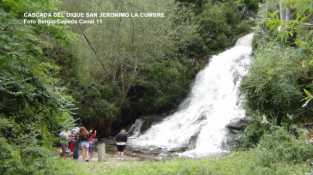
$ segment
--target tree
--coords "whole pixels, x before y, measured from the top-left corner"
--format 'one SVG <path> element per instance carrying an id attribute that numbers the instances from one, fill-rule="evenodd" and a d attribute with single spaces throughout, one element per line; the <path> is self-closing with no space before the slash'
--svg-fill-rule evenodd
<path id="1" fill-rule="evenodd" d="M 59 67 L 55 64 L 53 56 L 47 56 L 46 50 L 52 50 L 56 47 L 54 43 L 61 45 L 66 45 L 67 40 L 58 36 L 65 37 L 67 32 L 63 27 L 44 27 L 28 25 L 20 25 L 21 15 L 24 11 L 31 10 L 35 10 L 42 7 L 49 9 L 54 9 L 54 4 L 43 1 L 12 1 L 9 0 L 0 2 L 0 66 L 0 146 L 3 151 L 0 155 L 0 174 L 57 174 L 56 167 L 49 162 L 50 158 L 50 150 L 54 144 L 58 142 L 57 136 L 60 131 L 64 129 L 68 129 L 74 125 L 74 121 L 72 117 L 72 111 L 75 107 L 73 104 L 73 98 L 66 93 L 66 89 L 61 85 L 58 76 Z"/>

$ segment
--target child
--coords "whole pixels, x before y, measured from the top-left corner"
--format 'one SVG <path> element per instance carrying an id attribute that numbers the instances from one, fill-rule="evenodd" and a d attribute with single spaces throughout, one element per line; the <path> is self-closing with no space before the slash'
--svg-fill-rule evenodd
<path id="1" fill-rule="evenodd" d="M 79 134 L 79 138 L 80 146 L 82 150 L 82 154 L 83 160 L 85 160 L 87 163 L 89 160 L 89 150 L 88 152 L 89 146 L 89 141 L 88 143 L 89 134 L 88 130 L 84 127 L 81 127 L 80 130 Z"/>

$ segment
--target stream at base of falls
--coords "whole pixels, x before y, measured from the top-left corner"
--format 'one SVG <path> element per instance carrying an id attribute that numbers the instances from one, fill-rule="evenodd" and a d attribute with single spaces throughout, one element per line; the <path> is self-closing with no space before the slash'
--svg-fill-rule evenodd
<path id="1" fill-rule="evenodd" d="M 152 151 L 138 150 L 134 149 L 131 147 L 127 147 L 125 151 L 125 156 L 122 158 L 117 155 L 117 153 L 116 146 L 112 143 L 114 143 L 114 140 L 107 138 L 105 142 L 106 142 L 105 151 L 106 149 L 106 154 L 105 158 L 102 162 L 106 162 L 127 161 L 158 161 L 169 160 L 175 158 L 177 158 L 178 154 L 174 152 L 165 154 L 157 151 L 157 150 Z M 94 162 L 98 161 L 98 156 L 97 145 L 101 142 L 97 142 L 95 146 L 95 151 L 94 149 L 93 155 L 90 161 Z M 217 158 L 222 156 L 225 154 L 219 153 L 218 153 L 214 155 L 210 155 L 210 158 Z"/>

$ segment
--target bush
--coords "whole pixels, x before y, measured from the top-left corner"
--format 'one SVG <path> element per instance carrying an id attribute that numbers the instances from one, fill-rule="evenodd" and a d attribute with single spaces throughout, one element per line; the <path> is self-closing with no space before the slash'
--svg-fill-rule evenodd
<path id="1" fill-rule="evenodd" d="M 298 50 L 290 48 L 283 48 L 272 43 L 268 43 L 268 45 L 262 48 L 259 48 L 255 53 L 255 58 L 253 61 L 252 66 L 247 76 L 243 81 L 241 87 L 242 92 L 246 95 L 247 102 L 246 105 L 249 111 L 258 112 L 269 117 L 270 119 L 277 120 L 277 124 L 281 124 L 281 121 L 286 120 L 287 114 L 295 114 L 298 109 L 301 108 L 303 96 L 302 91 L 302 87 L 298 84 L 298 80 L 303 76 L 303 68 L 302 64 L 305 59 Z"/>
<path id="2" fill-rule="evenodd" d="M 265 115 L 281 124 L 290 115 L 294 117 L 292 123 L 304 121 L 307 116 L 312 116 L 312 111 L 309 106 L 305 109 L 301 107 L 303 103 L 302 99 L 304 98 L 303 89 L 306 89 L 311 92 L 313 88 L 312 79 L 313 75 L 312 58 L 312 31 L 310 27 L 306 26 L 312 19 L 312 13 L 311 1 L 307 0 L 291 0 L 289 1 L 265 1 L 264 5 L 259 9 L 258 18 L 256 21 L 257 25 L 255 29 L 254 45 L 255 59 L 252 64 L 249 74 L 242 84 L 242 91 L 246 94 L 247 100 L 247 109 L 253 112 L 258 112 Z M 281 19 L 280 15 L 282 8 L 289 8 L 291 11 L 289 20 Z M 279 3 L 283 3 L 285 7 L 281 8 Z"/>
<path id="3" fill-rule="evenodd" d="M 6 175 L 10 175 L 21 174 L 22 172 L 22 164 L 21 159 L 19 154 L 11 145 L 7 143 L 6 139 L 0 137 L 0 151 L 1 149 L 0 156 L 0 165 L 1 163 L 0 170 L 0 174 Z"/>
<path id="4" fill-rule="evenodd" d="M 303 162 L 307 160 L 313 156 L 313 146 L 305 141 L 304 137 L 296 138 L 295 136 L 291 135 L 283 128 L 279 127 L 271 132 L 266 134 L 262 137 L 258 146 L 256 150 L 257 155 L 258 163 L 269 167 L 278 162 L 284 162 L 299 163 Z"/>
<path id="5" fill-rule="evenodd" d="M 264 123 L 262 120 L 264 116 L 256 115 L 250 122 L 246 128 L 245 128 L 243 137 L 242 138 L 240 141 L 240 149 L 248 149 L 256 147 L 258 144 L 263 135 L 270 130 L 271 125 L 268 123 Z"/>
<path id="6" fill-rule="evenodd" d="M 19 15 L 24 11 L 47 7 L 41 5 L 54 6 L 49 2 L 39 1 L 35 2 L 27 1 L 14 1 L 9 0 L 0 2 L 0 26 L 1 30 L 0 37 L 0 151 L 0 174 L 7 175 L 31 174 L 36 175 L 41 175 L 45 174 L 50 175 L 58 174 L 51 162 L 50 149 L 56 140 L 56 135 L 62 130 L 73 126 L 73 120 L 71 110 L 74 106 L 72 97 L 67 95 L 65 89 L 60 85 L 60 81 L 57 77 L 59 70 L 52 59 L 45 54 L 46 47 L 54 47 L 55 42 L 61 45 L 67 42 L 57 37 L 65 33 L 48 27 L 44 27 L 28 25 L 19 25 Z"/>

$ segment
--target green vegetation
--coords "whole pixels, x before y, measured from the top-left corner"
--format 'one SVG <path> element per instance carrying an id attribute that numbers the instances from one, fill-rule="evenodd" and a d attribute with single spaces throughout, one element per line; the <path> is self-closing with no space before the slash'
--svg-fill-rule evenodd
<path id="1" fill-rule="evenodd" d="M 189 39 L 187 43 L 181 48 L 189 57 L 193 57 L 196 59 L 202 59 L 209 55 L 214 54 L 223 50 L 228 47 L 232 46 L 239 36 L 250 32 L 251 28 L 254 23 L 253 19 L 258 9 L 258 4 L 263 0 L 236 0 L 232 1 L 218 0 L 199 0 L 195 1 L 185 0 L 178 0 L 180 6 L 185 7 L 188 9 L 191 9 L 191 13 L 187 17 L 195 28 L 197 35 L 194 35 L 194 37 Z M 185 20 L 181 18 L 180 21 Z"/>
<path id="2" fill-rule="evenodd" d="M 274 163 L 272 167 L 261 166 L 255 162 L 258 155 L 254 152 L 237 152 L 219 159 L 186 160 L 182 159 L 159 162 L 126 162 L 116 166 L 112 166 L 99 163 L 94 163 L 88 164 L 73 162 L 64 162 L 64 169 L 70 169 L 72 166 L 77 168 L 67 174 L 78 174 L 85 175 L 89 174 L 96 175 L 100 174 L 107 175 L 158 175 L 162 174 L 171 175 L 232 175 L 236 174 L 249 175 L 249 174 L 260 175 L 268 174 L 273 175 L 285 175 L 287 174 L 302 175 L 309 172 L 309 166 L 302 164 Z"/>
<path id="3" fill-rule="evenodd" d="M 173 18 L 175 18 L 175 11 L 176 7 L 174 1 L 159 1 L 156 3 L 148 3 L 144 1 L 138 1 L 134 2 L 130 1 L 92 1 L 94 2 L 65 0 L 61 7 L 70 11 L 100 11 L 116 11 L 120 12 L 127 11 L 159 11 L 167 13 L 165 18 L 120 18 L 104 19 L 102 25 L 89 25 L 75 26 L 71 29 L 76 33 L 77 38 L 71 47 L 73 54 L 77 59 L 76 66 L 73 68 L 79 67 L 79 71 L 71 71 L 77 73 L 74 79 L 70 78 L 69 85 L 72 95 L 77 99 L 79 109 L 77 117 L 81 118 L 83 123 L 89 127 L 98 128 L 105 128 L 106 130 L 100 130 L 100 135 L 111 135 L 111 126 L 114 121 L 119 127 L 126 127 L 140 116 L 163 113 L 175 108 L 189 90 L 184 87 L 188 87 L 195 74 L 199 69 L 200 65 L 192 65 L 191 61 L 182 55 L 177 50 L 177 42 L 175 38 L 183 39 L 192 35 L 192 27 L 184 25 L 178 26 L 173 26 Z"/>
<path id="4" fill-rule="evenodd" d="M 156 11 L 165 12 L 165 18 L 113 18 L 103 20 L 103 25 L 89 25 L 73 26 L 72 30 L 77 36 L 70 49 L 76 59 L 74 66 L 61 65 L 65 70 L 66 79 L 71 90 L 71 93 L 78 102 L 78 116 L 86 126 L 94 128 L 106 128 L 100 130 L 100 135 L 110 135 L 122 127 L 127 127 L 139 117 L 166 113 L 176 108 L 186 95 L 189 90 L 189 86 L 193 80 L 195 75 L 207 61 L 206 56 L 222 50 L 232 45 L 237 38 L 248 31 L 253 23 L 249 17 L 255 16 L 258 1 L 250 2 L 238 1 L 234 2 L 214 1 L 201 1 L 202 6 L 192 2 L 183 2 L 171 0 L 164 0 L 153 3 L 148 3 L 144 1 L 117 1 L 113 0 L 103 1 L 97 0 L 92 2 L 81 0 L 64 0 L 61 7 L 65 10 L 72 11 L 113 11 L 117 12 L 134 11 L 151 12 Z"/>
<path id="5" fill-rule="evenodd" d="M 286 145 L 282 142 L 274 146 L 268 146 L 263 149 L 265 152 L 269 151 L 266 161 L 276 154 L 280 154 L 281 159 L 288 159 L 292 161 L 296 161 L 303 162 L 311 158 L 311 147 L 306 151 L 302 150 L 306 144 L 301 144 L 297 141 L 303 140 L 307 140 L 310 134 L 306 134 L 304 138 L 299 138 L 299 134 L 304 127 L 306 123 L 312 122 L 312 109 L 311 98 L 313 71 L 312 63 L 313 53 L 313 32 L 312 28 L 313 14 L 312 1 L 302 0 L 304 1 L 267 1 L 262 7 L 259 12 L 256 29 L 254 45 L 254 58 L 251 69 L 241 85 L 241 89 L 246 98 L 246 107 L 248 114 L 252 120 L 246 129 L 241 144 L 241 148 L 259 147 L 282 140 L 274 138 L 277 133 L 277 127 L 284 128 L 279 132 L 287 132 L 291 135 L 294 135 L 295 143 Z M 284 152 L 275 149 L 285 147 Z M 299 151 L 308 153 L 308 156 L 297 152 Z M 264 140 L 267 140 L 267 144 L 264 144 Z M 272 154 L 272 149 L 276 150 Z M 293 150 L 295 148 L 300 150 Z"/>
<path id="6" fill-rule="evenodd" d="M 312 112 L 311 103 L 303 106 L 306 95 L 303 90 L 312 91 L 312 73 L 313 69 L 312 65 L 313 49 L 312 10 L 312 1 L 283 1 L 279 2 L 269 1 L 262 7 L 259 13 L 258 25 L 256 29 L 255 46 L 255 57 L 250 71 L 247 77 L 242 84 L 242 90 L 246 97 L 247 101 L 246 105 L 252 116 L 257 116 L 264 115 L 272 123 L 279 125 L 284 125 L 289 129 L 290 124 L 300 124 L 306 121 L 311 121 Z"/>
<path id="7" fill-rule="evenodd" d="M 120 1 L 114 0 L 101 1 L 67 0 L 52 1 L 40 0 L 0 0 L 0 170 L 0 174 L 8 175 L 23 174 L 112 174 L 272 174 L 303 174 L 310 171 L 309 161 L 313 156 L 313 145 L 307 144 L 306 131 L 303 126 L 308 122 L 312 122 L 313 62 L 313 2 L 309 0 L 195 0 L 161 0 L 154 2 L 135 0 Z M 118 167 L 96 163 L 87 164 L 56 159 L 52 151 L 59 141 L 57 136 L 60 131 L 72 127 L 76 120 L 88 127 L 98 129 L 101 137 L 113 135 L 119 128 L 127 127 L 138 117 L 165 113 L 176 108 L 188 91 L 189 86 L 195 75 L 207 61 L 207 57 L 233 45 L 236 38 L 255 29 L 254 50 L 254 59 L 249 73 L 242 83 L 241 89 L 246 98 L 245 106 L 251 121 L 245 130 L 239 151 L 223 157 L 199 160 L 185 160 L 181 159 L 156 162 L 130 162 L 122 163 Z M 102 25 L 47 26 L 41 25 L 24 25 L 20 24 L 24 11 L 49 11 L 140 11 L 145 12 L 156 11 L 165 12 L 166 18 L 112 18 L 104 20 Z"/>
<path id="8" fill-rule="evenodd" d="M 43 49 L 54 49 L 56 46 L 52 43 L 56 43 L 60 47 L 66 44 L 66 40 L 58 36 L 66 37 L 66 33 L 64 33 L 62 28 L 52 27 L 42 27 L 21 25 L 18 20 L 25 9 L 36 9 L 44 7 L 52 10 L 55 6 L 42 1 L 36 3 L 28 1 L 0 1 L 0 31 L 0 122 L 0 174 L 57 174 L 50 162 L 50 150 L 56 140 L 55 135 L 62 129 L 70 127 L 74 124 L 71 114 L 71 110 L 73 106 L 73 98 L 65 93 L 66 89 L 60 85 L 58 74 L 58 68 L 51 57 L 46 56 Z"/>
<path id="9" fill-rule="evenodd" d="M 247 104 L 253 111 L 261 111 L 271 119 L 283 120 L 281 118 L 288 121 L 287 114 L 296 115 L 304 110 L 302 107 L 304 97 L 302 92 L 304 87 L 300 85 L 298 80 L 305 78 L 309 68 L 308 66 L 306 71 L 303 66 L 303 62 L 309 59 L 302 56 L 304 55 L 298 50 L 291 48 L 285 48 L 268 42 L 264 48 L 260 48 L 255 51 L 255 60 L 248 77 L 247 77 L 242 85 L 242 87 L 246 93 L 248 102 Z"/>

